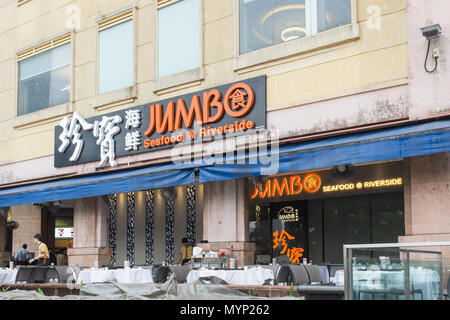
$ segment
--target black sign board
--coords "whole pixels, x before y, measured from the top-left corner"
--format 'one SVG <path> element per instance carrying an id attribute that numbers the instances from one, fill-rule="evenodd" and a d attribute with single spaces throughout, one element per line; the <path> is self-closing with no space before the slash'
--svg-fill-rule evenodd
<path id="1" fill-rule="evenodd" d="M 213 140 L 218 137 L 227 137 L 245 134 L 266 128 L 266 76 L 261 76 L 156 102 L 150 103 L 103 115 L 86 119 L 75 111 L 71 119 L 66 117 L 55 127 L 54 166 L 59 167 L 68 166 L 83 163 L 99 161 L 99 166 L 110 165 L 114 166 L 116 158 L 128 155 L 132 155 L 175 146 Z"/>

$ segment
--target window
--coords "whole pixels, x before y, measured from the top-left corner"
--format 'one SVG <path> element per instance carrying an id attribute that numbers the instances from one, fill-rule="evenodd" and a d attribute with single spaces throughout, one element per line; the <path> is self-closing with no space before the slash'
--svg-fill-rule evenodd
<path id="1" fill-rule="evenodd" d="M 199 0 L 183 0 L 172 3 L 167 6 L 158 9 L 158 63 L 157 67 L 158 73 L 158 77 L 162 77 L 181 72 L 197 68 L 199 67 L 200 55 L 199 42 L 200 36 Z"/>
<path id="2" fill-rule="evenodd" d="M 18 92 L 18 108 L 17 112 L 18 116 L 24 115 L 50 107 L 67 103 L 70 101 L 71 83 L 71 46 L 69 42 L 54 48 L 21 60 L 19 60 L 18 73 L 19 77 Z M 39 47 L 44 47 L 48 44 L 46 44 Z"/>
<path id="3" fill-rule="evenodd" d="M 316 33 L 346 25 L 351 24 L 351 0 L 268 0 L 264 1 L 250 0 L 239 0 L 239 54 L 243 54 L 260 49 L 312 35 Z"/>
<path id="4" fill-rule="evenodd" d="M 119 20 L 116 16 L 112 21 L 108 20 L 99 24 L 99 29 L 98 70 L 98 93 L 100 94 L 124 88 L 131 87 L 134 83 L 134 27 L 132 17 L 132 11 L 128 11 L 125 15 L 121 15 Z M 122 22 L 124 20 L 128 21 Z"/>

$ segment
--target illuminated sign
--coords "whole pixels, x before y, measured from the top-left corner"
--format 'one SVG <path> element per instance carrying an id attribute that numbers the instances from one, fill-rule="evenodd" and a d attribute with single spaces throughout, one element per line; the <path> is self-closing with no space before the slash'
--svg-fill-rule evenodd
<path id="1" fill-rule="evenodd" d="M 288 248 L 288 244 L 287 244 L 286 240 L 295 240 L 295 237 L 286 232 L 283 228 L 280 233 L 278 230 L 273 233 L 273 238 L 274 236 L 273 243 L 273 249 L 275 249 L 280 246 L 282 247 L 280 254 L 285 254 L 289 257 L 289 261 L 292 263 L 300 263 L 300 258 L 303 256 L 304 250 L 303 248 L 299 248 L 295 247 Z"/>
<path id="2" fill-rule="evenodd" d="M 286 222 L 293 222 L 298 221 L 298 209 L 295 209 L 291 206 L 286 206 L 279 211 L 277 215 L 277 219 L 282 220 Z"/>
<path id="3" fill-rule="evenodd" d="M 323 186 L 323 192 L 330 192 L 347 191 L 354 190 L 369 189 L 386 187 L 397 186 L 401 186 L 403 183 L 402 178 L 393 178 L 391 179 L 386 179 L 369 181 L 365 181 L 353 183 L 340 184 L 332 185 L 327 185 Z"/>
<path id="4" fill-rule="evenodd" d="M 64 117 L 55 128 L 55 155 L 54 162 L 55 168 L 100 160 L 98 167 L 107 164 L 113 166 L 117 165 L 116 157 L 132 155 L 162 148 L 169 148 L 179 144 L 188 144 L 199 141 L 210 141 L 216 137 L 225 135 L 231 137 L 266 128 L 266 76 L 257 77 L 156 102 L 142 105 L 100 116 L 85 119 L 76 110 L 71 117 Z"/>
<path id="5" fill-rule="evenodd" d="M 65 227 L 61 227 L 59 228 L 55 228 L 55 237 L 56 239 L 61 238 L 74 238 L 74 229 L 72 226 L 71 228 Z"/>
<path id="6" fill-rule="evenodd" d="M 368 192 L 379 189 L 400 187 L 403 186 L 403 179 L 399 177 L 377 179 L 373 177 L 363 175 L 366 180 L 361 179 L 361 176 L 355 177 L 353 181 L 333 184 L 331 181 L 336 182 L 336 180 L 329 175 L 329 172 L 321 172 L 320 175 L 315 173 L 309 173 L 304 175 L 295 175 L 271 178 L 266 181 L 264 185 L 259 184 L 254 189 L 251 195 L 251 199 L 257 199 L 266 200 L 279 197 L 285 197 L 305 195 L 321 195 L 331 193 L 345 193 Z"/>
<path id="7" fill-rule="evenodd" d="M 315 193 L 320 189 L 321 185 L 321 180 L 318 174 L 311 173 L 306 175 L 302 180 L 300 175 L 296 175 L 280 178 L 276 178 L 268 179 L 263 189 L 260 183 L 259 188 L 255 187 L 254 193 L 251 195 L 251 199 L 258 197 L 262 199 L 275 197 L 276 195 L 280 196 L 287 196 L 300 194 L 303 190 L 308 193 Z"/>

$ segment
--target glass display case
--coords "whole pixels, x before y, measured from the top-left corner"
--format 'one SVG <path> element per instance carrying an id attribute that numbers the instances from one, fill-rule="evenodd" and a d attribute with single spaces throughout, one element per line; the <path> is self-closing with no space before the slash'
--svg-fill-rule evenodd
<path id="1" fill-rule="evenodd" d="M 442 255 L 440 251 L 408 249 L 399 247 L 395 248 L 354 248 L 346 251 L 346 262 L 345 275 L 346 297 L 351 300 L 443 300 L 443 282 Z"/>

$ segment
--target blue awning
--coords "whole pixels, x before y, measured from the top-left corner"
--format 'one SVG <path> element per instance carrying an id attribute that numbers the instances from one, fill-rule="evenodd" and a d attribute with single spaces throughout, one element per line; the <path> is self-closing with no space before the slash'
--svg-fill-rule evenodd
<path id="1" fill-rule="evenodd" d="M 195 184 L 195 168 L 199 169 L 199 183 L 203 183 L 220 180 L 227 180 L 255 176 L 324 169 L 338 165 L 359 164 L 400 159 L 446 152 L 450 152 L 450 119 L 426 123 L 341 136 L 325 139 L 282 146 L 274 152 L 258 152 L 235 155 L 231 158 L 234 164 L 211 164 L 200 161 L 188 164 L 173 164 L 159 165 L 141 169 L 133 169 L 117 172 L 100 174 L 83 177 L 76 177 L 0 190 L 0 207 L 74 199 L 145 190 Z M 277 164 L 272 169 L 271 164 Z"/>
<path id="2" fill-rule="evenodd" d="M 122 193 L 184 185 L 193 184 L 195 179 L 195 172 L 191 169 L 178 169 L 177 166 L 169 164 L 141 169 L 136 169 L 90 176 L 69 178 L 48 182 L 0 190 L 0 207 L 4 207 L 35 203 L 40 203 L 61 200 L 65 200 L 99 196 L 117 193 Z"/>
<path id="3" fill-rule="evenodd" d="M 450 119 L 387 129 L 335 137 L 331 138 L 282 146 L 274 153 L 248 153 L 234 157 L 234 162 L 242 164 L 215 164 L 200 168 L 199 182 L 204 183 L 212 181 L 233 179 L 256 176 L 323 169 L 339 165 L 347 165 L 400 159 L 446 152 L 450 152 Z M 265 160 L 261 161 L 261 156 L 266 156 Z"/>

